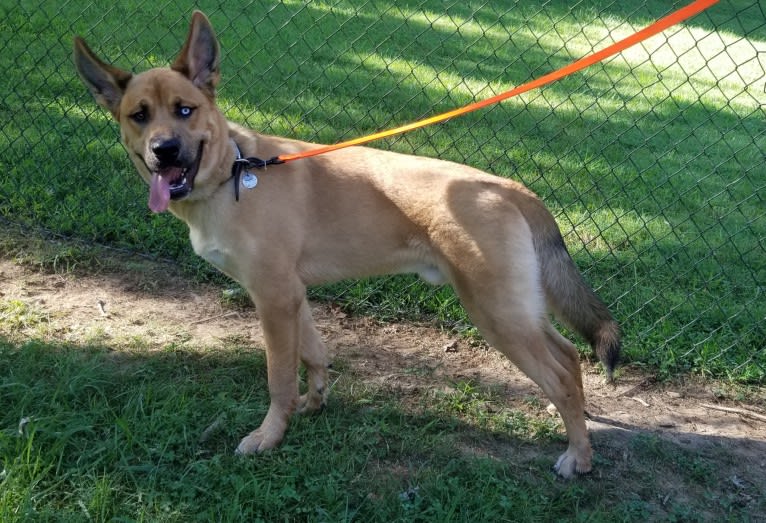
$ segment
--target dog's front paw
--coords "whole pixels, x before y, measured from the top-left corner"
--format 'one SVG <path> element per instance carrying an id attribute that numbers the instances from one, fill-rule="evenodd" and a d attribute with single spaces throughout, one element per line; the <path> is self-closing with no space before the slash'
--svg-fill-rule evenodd
<path id="1" fill-rule="evenodd" d="M 570 447 L 565 453 L 561 455 L 554 466 L 554 471 L 560 476 L 565 479 L 570 479 L 576 474 L 584 474 L 590 472 L 592 468 L 591 460 L 593 455 L 590 447 L 579 452 Z"/>
<path id="2" fill-rule="evenodd" d="M 235 453 L 239 455 L 247 455 L 262 452 L 277 447 L 281 442 L 284 435 L 284 431 L 277 431 L 265 429 L 262 427 L 252 432 L 240 441 Z"/>

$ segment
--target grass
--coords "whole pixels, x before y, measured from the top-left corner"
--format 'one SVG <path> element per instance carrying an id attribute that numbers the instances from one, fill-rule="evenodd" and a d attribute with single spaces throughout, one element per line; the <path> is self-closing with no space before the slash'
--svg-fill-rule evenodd
<path id="1" fill-rule="evenodd" d="M 488 392 L 465 382 L 449 394 L 429 396 L 412 414 L 397 396 L 351 380 L 339 384 L 327 414 L 294 420 L 286 446 L 257 460 L 236 459 L 229 451 L 266 405 L 263 357 L 233 339 L 221 353 L 172 343 L 150 354 L 138 343 L 122 345 L 93 338 L 66 345 L 23 333 L 46 330 L 46 318 L 27 304 L 3 300 L 0 312 L 0 520 L 323 520 L 327 521 L 588 520 L 745 520 L 766 510 L 762 500 L 745 502 L 727 474 L 725 448 L 717 460 L 650 437 L 628 441 L 624 449 L 602 449 L 600 470 L 614 470 L 573 483 L 555 482 L 538 448 L 553 456 L 562 445 L 556 427 L 509 412 Z M 766 377 L 764 281 L 764 193 L 763 72 L 757 58 L 766 50 L 766 30 L 756 3 L 729 0 L 675 33 L 584 73 L 492 109 L 376 146 L 452 159 L 524 181 L 542 196 L 558 218 L 573 256 L 624 325 L 627 359 L 662 376 L 689 373 L 760 385 Z M 224 53 L 221 105 L 231 118 L 265 131 L 331 143 L 451 108 L 537 77 L 662 15 L 666 2 L 568 9 L 568 2 L 481 7 L 424 0 L 420 3 L 286 2 L 234 12 L 200 2 L 218 28 Z M 151 216 L 146 208 L 146 192 L 120 146 L 115 126 L 92 102 L 70 66 L 71 35 L 83 33 L 101 56 L 136 70 L 170 61 L 184 37 L 189 13 L 165 12 L 160 16 L 135 4 L 45 2 L 31 10 L 22 3 L 0 7 L 0 70 L 8 90 L 0 105 L 0 217 L 76 239 L 143 251 L 174 260 L 200 279 L 216 278 L 191 252 L 183 225 L 166 216 Z M 312 290 L 315 295 L 382 318 L 431 318 L 463 331 L 472 329 L 449 289 L 426 287 L 410 276 L 338 284 Z M 100 263 L 75 241 L 38 262 L 58 270 L 91 269 Z M 467 452 L 473 445 L 493 450 L 496 440 L 535 457 L 510 460 L 501 454 Z"/>
<path id="2" fill-rule="evenodd" d="M 766 33 L 756 4 L 729 0 L 687 24 L 603 64 L 488 110 L 374 146 L 447 158 L 522 180 L 540 194 L 557 216 L 573 256 L 623 325 L 627 360 L 657 368 L 662 375 L 690 372 L 757 384 L 766 378 L 764 272 L 764 186 L 760 171 L 764 154 L 762 69 L 757 57 L 766 51 Z M 220 104 L 232 119 L 264 131 L 332 143 L 455 107 L 527 81 L 626 35 L 665 13 L 667 3 L 654 1 L 631 7 L 584 5 L 569 9 L 567 2 L 519 5 L 423 2 L 366 2 L 363 7 L 340 0 L 331 2 L 281 2 L 265 10 L 245 8 L 240 15 L 200 2 L 218 29 L 224 52 Z M 0 180 L 0 216 L 78 238 L 140 250 L 176 260 L 201 279 L 215 278 L 213 271 L 191 253 L 184 226 L 168 216 L 151 216 L 146 208 L 146 192 L 118 143 L 116 127 L 93 103 L 74 73 L 69 59 L 72 34 L 84 34 L 97 52 L 124 67 L 142 68 L 165 64 L 178 52 L 189 13 L 145 14 L 128 2 L 103 8 L 96 2 L 84 6 L 46 2 L 34 10 L 21 5 L 3 7 L 0 71 L 8 79 L 9 93 L 1 105 L 0 168 L 9 175 Z M 469 328 L 464 314 L 449 289 L 433 289 L 408 277 L 338 284 L 313 290 L 314 296 L 341 302 L 348 309 L 390 318 L 433 318 L 461 329 Z"/>
<path id="3" fill-rule="evenodd" d="M 762 74 L 754 57 L 763 50 L 764 28 L 726 18 L 725 12 L 747 15 L 753 7 L 729 2 L 666 41 L 658 38 L 607 64 L 482 113 L 380 145 L 467 162 L 501 175 L 519 177 L 541 194 L 557 214 L 573 254 L 625 325 L 628 358 L 656 366 L 663 372 L 692 371 L 746 381 L 761 381 L 764 375 L 763 330 L 758 325 L 765 312 L 759 296 L 764 280 L 759 239 L 764 233 L 762 185 L 755 176 L 766 146 L 759 122 L 763 94 L 752 87 Z M 577 57 L 598 44 L 622 36 L 658 15 L 662 8 L 653 2 L 629 12 L 578 10 L 568 14 L 563 3 L 539 9 L 451 7 L 370 2 L 363 10 L 342 2 L 302 4 L 285 2 L 262 14 L 229 20 L 214 8 L 208 10 L 219 30 L 225 53 L 221 104 L 232 118 L 260 129 L 329 143 L 462 104 L 519 83 Z M 7 10 L 6 33 L 51 34 L 24 46 L 21 38 L 5 41 L 12 92 L 6 104 L 10 115 L 0 137 L 5 152 L 2 215 L 70 235 L 132 247 L 176 259 L 204 278 L 212 272 L 191 255 L 183 226 L 166 216 L 149 217 L 145 207 L 145 189 L 132 172 L 107 116 L 94 107 L 68 65 L 69 35 L 84 32 L 110 59 L 139 68 L 165 63 L 176 51 L 187 21 L 135 14 L 125 3 L 92 27 L 84 25 L 96 7 L 64 7 L 58 18 L 70 23 L 49 28 L 51 17 L 19 7 Z M 390 317 L 431 316 L 452 325 L 465 326 L 465 316 L 448 290 L 433 290 L 406 277 L 346 284 L 316 290 L 316 295 L 344 301 L 348 308 Z M 52 150 L 58 151 L 68 176 L 55 176 L 53 168 L 39 162 Z M 119 42 L 113 37 L 116 19 L 135 37 Z M 50 56 L 33 68 L 31 56 Z M 253 46 L 253 23 L 261 44 Z"/>
<path id="4" fill-rule="evenodd" d="M 551 457 L 564 446 L 557 426 L 551 421 L 537 421 L 504 407 L 499 395 L 470 382 L 457 383 L 451 391 L 422 395 L 415 406 L 406 407 L 412 400 L 358 381 L 341 362 L 329 407 L 322 415 L 294 418 L 283 447 L 254 459 L 235 457 L 231 451 L 240 436 L 264 413 L 267 404 L 264 354 L 236 337 L 226 341 L 224 351 L 180 344 L 160 350 L 125 346 L 52 343 L 14 336 L 0 338 L 0 517 L 5 522 L 28 521 L 543 521 L 745 520 L 766 509 L 757 484 L 733 485 L 730 476 L 737 466 L 724 448 L 706 452 L 691 451 L 647 435 L 598 447 L 597 473 L 574 482 L 557 481 L 549 470 Z"/>
<path id="5" fill-rule="evenodd" d="M 31 290 L 31 296 L 0 295 L 0 520 L 4 522 L 49 521 L 470 521 L 748 521 L 766 510 L 764 474 L 744 472 L 740 455 L 733 452 L 742 442 L 714 436 L 701 436 L 699 447 L 660 438 L 650 433 L 611 431 L 595 438 L 595 473 L 570 482 L 557 480 L 549 467 L 566 445 L 559 420 L 541 412 L 544 405 L 536 395 L 522 399 L 529 409 L 510 406 L 505 387 L 462 379 L 416 393 L 364 379 L 352 362 L 338 354 L 331 371 L 332 391 L 328 408 L 319 415 L 293 418 L 282 447 L 253 459 L 233 455 L 238 440 L 264 416 L 268 403 L 264 352 L 245 335 L 235 332 L 213 346 L 195 340 L 188 325 L 175 325 L 170 336 L 149 319 L 138 334 L 122 333 L 118 322 L 109 322 L 108 334 L 50 313 L 33 292 L 60 279 L 71 283 L 88 275 L 139 274 L 152 294 L 151 280 L 173 271 L 168 263 L 149 262 L 108 249 L 14 233 L 0 229 L 0 256 L 28 267 L 19 288 Z M 763 390 L 710 382 L 720 397 L 763 403 Z M 434 361 L 415 359 L 400 371 L 412 376 L 432 376 Z M 236 309 L 242 307 L 240 294 L 223 293 L 222 306 Z"/>

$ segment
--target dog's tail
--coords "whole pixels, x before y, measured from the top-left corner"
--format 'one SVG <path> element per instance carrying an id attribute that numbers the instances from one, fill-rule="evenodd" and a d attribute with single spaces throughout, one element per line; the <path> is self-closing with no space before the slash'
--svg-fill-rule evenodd
<path id="1" fill-rule="evenodd" d="M 535 231 L 535 249 L 539 261 L 543 288 L 548 306 L 558 319 L 581 335 L 589 342 L 605 369 L 608 379 L 612 380 L 613 372 L 618 363 L 621 347 L 621 336 L 619 327 L 606 306 L 584 280 L 569 253 L 557 225 L 550 214 L 546 212 L 548 219 L 543 220 L 544 230 Z"/>

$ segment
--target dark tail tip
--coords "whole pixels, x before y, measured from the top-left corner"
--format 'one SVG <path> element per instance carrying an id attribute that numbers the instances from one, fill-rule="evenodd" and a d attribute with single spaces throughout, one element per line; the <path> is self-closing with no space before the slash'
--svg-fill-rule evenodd
<path id="1" fill-rule="evenodd" d="M 607 321 L 598 330 L 593 339 L 591 344 L 597 356 L 603 365 L 609 382 L 613 381 L 613 374 L 620 360 L 621 344 L 621 337 L 619 327 L 615 321 Z"/>

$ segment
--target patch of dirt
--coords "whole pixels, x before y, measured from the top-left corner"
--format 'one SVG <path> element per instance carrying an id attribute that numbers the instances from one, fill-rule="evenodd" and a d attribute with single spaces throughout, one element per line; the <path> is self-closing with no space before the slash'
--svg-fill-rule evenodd
<path id="1" fill-rule="evenodd" d="M 219 287 L 191 284 L 169 264 L 130 260 L 125 271 L 81 275 L 44 273 L 0 257 L 0 302 L 21 301 L 46 317 L 34 335 L 62 341 L 131 343 L 160 348 L 176 341 L 214 348 L 237 335 L 260 347 L 264 346 L 255 308 L 227 305 Z M 743 475 L 756 483 L 766 484 L 766 394 L 761 387 L 741 402 L 727 385 L 698 381 L 659 383 L 632 367 L 620 371 L 616 385 L 607 385 L 593 365 L 584 361 L 583 368 L 589 423 L 597 451 L 628 460 L 623 443 L 638 433 L 652 434 L 685 448 L 707 454 L 723 448 L 739 461 Z M 370 318 L 349 316 L 330 304 L 313 305 L 315 320 L 333 356 L 357 377 L 409 396 L 432 390 L 451 390 L 455 383 L 470 381 L 490 388 L 507 397 L 508 406 L 544 417 L 547 401 L 538 388 L 499 353 L 431 325 L 378 322 Z M 141 269 L 130 270 L 131 263 Z"/>

